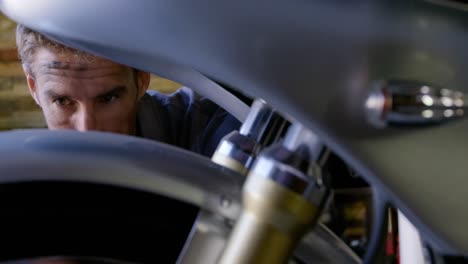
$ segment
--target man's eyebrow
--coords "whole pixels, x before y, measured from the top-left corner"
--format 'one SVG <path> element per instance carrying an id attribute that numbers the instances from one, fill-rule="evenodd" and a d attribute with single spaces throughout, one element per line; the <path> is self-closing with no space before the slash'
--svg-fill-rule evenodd
<path id="1" fill-rule="evenodd" d="M 127 90 L 127 86 L 121 85 L 113 87 L 111 90 L 110 90 L 96 96 L 96 98 L 100 98 L 109 95 L 120 94 L 126 91 Z"/>
<path id="2" fill-rule="evenodd" d="M 61 94 L 51 90 L 47 90 L 46 92 L 45 90 L 45 95 L 50 98 L 54 98 L 63 97 L 66 95 Z"/>

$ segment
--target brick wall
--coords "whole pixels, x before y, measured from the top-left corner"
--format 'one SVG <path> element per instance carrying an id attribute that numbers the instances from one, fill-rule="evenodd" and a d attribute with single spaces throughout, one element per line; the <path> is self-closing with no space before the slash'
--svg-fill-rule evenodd
<path id="1" fill-rule="evenodd" d="M 43 128 L 45 125 L 40 109 L 31 98 L 28 91 L 27 86 L 15 48 L 15 23 L 9 20 L 0 14 L 0 130 L 5 130 L 21 128 Z M 165 93 L 172 92 L 182 85 L 153 75 L 150 84 L 150 89 L 158 90 Z"/>

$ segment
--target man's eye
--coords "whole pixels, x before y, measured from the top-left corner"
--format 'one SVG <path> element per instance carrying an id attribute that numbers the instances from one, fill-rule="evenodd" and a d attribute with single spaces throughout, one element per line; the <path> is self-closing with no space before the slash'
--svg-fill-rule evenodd
<path id="1" fill-rule="evenodd" d="M 68 106 L 72 104 L 72 101 L 70 99 L 63 97 L 58 98 L 54 99 L 54 103 L 60 106 Z"/>
<path id="2" fill-rule="evenodd" d="M 109 103 L 117 99 L 118 97 L 118 95 L 114 94 L 108 94 L 110 95 L 105 95 L 100 98 L 100 102 L 105 103 Z"/>

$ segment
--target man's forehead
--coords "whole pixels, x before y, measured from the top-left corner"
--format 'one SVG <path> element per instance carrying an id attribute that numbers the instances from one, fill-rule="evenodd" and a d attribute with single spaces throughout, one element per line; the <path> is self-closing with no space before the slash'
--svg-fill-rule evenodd
<path id="1" fill-rule="evenodd" d="M 43 61 L 39 66 L 51 69 L 62 69 L 66 70 L 70 69 L 72 70 L 83 71 L 88 70 L 89 66 L 87 63 L 77 63 L 73 62 L 61 61 L 54 60 L 52 61 Z"/>
<path id="2" fill-rule="evenodd" d="M 41 73 L 57 70 L 82 72 L 89 71 L 101 71 L 117 74 L 128 71 L 130 68 L 103 58 L 96 57 L 88 54 L 78 53 L 74 53 L 71 51 L 54 51 L 47 49 L 39 49 L 35 54 L 33 64 L 34 69 Z"/>

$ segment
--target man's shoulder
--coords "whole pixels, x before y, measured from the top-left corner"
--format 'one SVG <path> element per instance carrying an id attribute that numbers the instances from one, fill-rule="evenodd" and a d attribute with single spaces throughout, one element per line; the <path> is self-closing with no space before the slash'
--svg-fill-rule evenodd
<path id="1" fill-rule="evenodd" d="M 233 130 L 238 129 L 241 123 L 223 109 L 213 102 L 197 94 L 189 88 L 183 87 L 170 94 L 165 94 L 155 91 L 148 91 L 140 103 L 139 114 L 139 118 L 141 136 L 158 140 L 194 151 L 204 155 L 210 156 L 223 136 Z"/>
<path id="2" fill-rule="evenodd" d="M 173 111 L 175 107 L 178 111 L 183 109 L 186 111 L 195 112 L 199 114 L 210 115 L 220 108 L 214 103 L 210 100 L 196 93 L 191 89 L 187 87 L 181 87 L 172 93 L 166 94 L 153 90 L 147 91 L 141 103 L 154 107 L 166 109 Z"/>
<path id="3" fill-rule="evenodd" d="M 158 91 L 154 90 L 148 90 L 143 97 L 143 101 L 147 103 L 152 102 L 159 107 L 163 106 L 180 104 L 184 105 L 188 104 L 195 99 L 194 92 L 190 89 L 185 87 L 181 87 L 172 93 L 166 94 L 168 93 L 162 93 Z"/>

